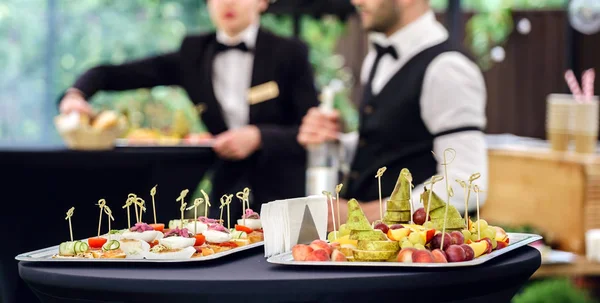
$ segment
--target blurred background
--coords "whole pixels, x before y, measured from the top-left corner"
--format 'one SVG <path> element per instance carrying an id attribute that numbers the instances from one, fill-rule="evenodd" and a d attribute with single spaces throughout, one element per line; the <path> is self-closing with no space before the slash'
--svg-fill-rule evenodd
<path id="1" fill-rule="evenodd" d="M 430 0 L 439 20 L 447 26 L 453 39 L 460 42 L 473 56 L 484 73 L 488 90 L 487 129 L 490 151 L 490 191 L 486 208 L 490 221 L 507 227 L 507 231 L 537 232 L 546 236 L 543 250 L 547 257 L 551 249 L 572 253 L 578 258 L 585 255 L 584 235 L 587 230 L 600 227 L 599 181 L 600 161 L 596 154 L 583 158 L 577 156 L 555 157 L 533 152 L 533 148 L 547 148 L 545 121 L 547 95 L 554 93 L 570 93 L 563 77 L 565 69 L 573 69 L 578 76 L 586 68 L 600 68 L 600 0 Z M 84 71 L 101 63 L 117 63 L 177 49 L 186 34 L 208 31 L 212 28 L 203 0 L 0 0 L 0 146 L 55 146 L 63 143 L 54 126 L 58 98 Z M 342 112 L 348 131 L 356 129 L 358 121 L 356 105 L 362 93 L 358 80 L 362 61 L 367 51 L 366 37 L 349 1 L 280 0 L 274 3 L 261 21 L 265 27 L 281 35 L 299 37 L 310 46 L 310 56 L 318 89 L 336 79 L 345 88 L 335 96 L 335 106 Z M 91 101 L 97 109 L 115 109 L 127 115 L 134 127 L 160 129 L 167 132 L 183 122 L 187 133 L 201 133 L 206 129 L 185 93 L 177 87 L 159 87 L 118 93 L 98 93 Z M 513 301 L 518 303 L 533 302 L 590 302 L 598 291 L 596 276 L 600 276 L 600 266 L 578 259 L 561 260 L 554 263 L 570 264 L 574 267 L 544 267 Z M 523 165 L 536 165 L 530 175 L 515 177 L 514 172 L 520 169 L 526 170 Z M 553 180 L 545 188 L 536 176 Z M 521 149 L 502 149 L 506 146 L 519 146 Z M 595 82 L 596 91 L 600 90 L 599 80 Z M 571 211 L 562 211 L 566 204 Z M 526 188 L 537 188 L 530 193 Z"/>

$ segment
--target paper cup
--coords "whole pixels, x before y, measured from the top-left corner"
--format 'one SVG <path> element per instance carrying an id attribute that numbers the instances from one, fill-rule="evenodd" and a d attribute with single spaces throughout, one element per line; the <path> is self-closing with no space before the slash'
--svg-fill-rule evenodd
<path id="1" fill-rule="evenodd" d="M 553 130 L 567 131 L 571 129 L 571 119 L 572 107 L 575 102 L 573 98 L 568 95 L 551 94 L 547 98 L 546 121 L 546 127 L 548 134 Z"/>
<path id="2" fill-rule="evenodd" d="M 600 229 L 591 229 L 586 232 L 585 236 L 586 246 L 586 258 L 590 261 L 600 261 Z"/>
<path id="3" fill-rule="evenodd" d="M 568 150 L 571 139 L 571 135 L 568 131 L 564 130 L 548 130 L 547 132 L 547 136 L 551 146 L 551 149 L 555 151 L 559 151 L 563 152 Z"/>
<path id="4" fill-rule="evenodd" d="M 575 151 L 578 153 L 591 154 L 596 152 L 596 147 L 598 143 L 598 132 L 592 134 L 576 133 L 574 136 L 575 147 Z"/>

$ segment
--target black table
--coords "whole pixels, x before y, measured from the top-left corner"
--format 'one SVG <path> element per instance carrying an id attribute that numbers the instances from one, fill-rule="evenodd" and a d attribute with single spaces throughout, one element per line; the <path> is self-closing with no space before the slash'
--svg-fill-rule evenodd
<path id="1" fill-rule="evenodd" d="M 24 283 L 18 278 L 17 263 L 13 258 L 18 254 L 55 245 L 69 238 L 68 224 L 64 219 L 66 211 L 72 206 L 76 207 L 73 222 L 74 238 L 85 238 L 97 233 L 98 208 L 94 204 L 103 197 L 112 210 L 115 218 L 114 228 L 126 228 L 126 212 L 121 208 L 129 193 L 135 193 L 146 200 L 148 209 L 144 216 L 145 221 L 152 221 L 150 189 L 158 183 L 156 198 L 158 221 L 167 224 L 168 220 L 180 217 L 179 208 L 175 200 L 184 188 L 190 189 L 189 198 L 198 185 L 206 171 L 215 163 L 215 156 L 211 149 L 201 148 L 120 148 L 110 151 L 85 152 L 68 150 L 63 145 L 51 146 L 15 146 L 1 145 L 0 150 L 0 168 L 3 174 L 2 183 L 2 209 L 0 217 L 0 226 L 3 231 L 3 244 L 0 253 L 0 303 L 29 302 L 33 296 Z M 106 220 L 103 220 L 103 232 L 107 230 Z"/>
<path id="2" fill-rule="evenodd" d="M 78 264 L 67 264 L 22 262 L 18 265 L 20 275 L 44 302 L 251 302 L 472 302 L 508 302 L 542 263 L 539 251 L 530 247 L 523 247 L 482 265 L 474 267 L 449 269 L 369 268 L 347 267 L 287 267 L 268 263 L 263 256 L 262 246 L 252 250 L 228 256 L 220 260 L 191 264 L 146 264 L 142 265 Z"/>

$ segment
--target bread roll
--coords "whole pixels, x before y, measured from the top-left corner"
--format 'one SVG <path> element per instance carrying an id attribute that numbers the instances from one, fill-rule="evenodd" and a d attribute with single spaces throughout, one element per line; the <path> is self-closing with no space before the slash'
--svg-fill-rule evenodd
<path id="1" fill-rule="evenodd" d="M 93 120 L 92 127 L 93 128 L 100 131 L 104 131 L 112 128 L 118 125 L 118 121 L 119 117 L 117 113 L 113 111 L 105 111 L 101 113 Z"/>

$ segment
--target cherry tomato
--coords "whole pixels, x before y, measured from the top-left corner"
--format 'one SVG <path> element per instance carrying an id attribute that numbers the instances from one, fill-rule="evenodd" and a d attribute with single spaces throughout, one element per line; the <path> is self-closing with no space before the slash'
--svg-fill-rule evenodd
<path id="1" fill-rule="evenodd" d="M 88 238 L 88 244 L 90 247 L 91 248 L 101 248 L 108 240 L 105 238 L 98 237 Z"/>
<path id="2" fill-rule="evenodd" d="M 156 223 L 158 224 L 148 224 L 156 231 L 164 232 L 164 229 L 165 225 L 161 223 Z"/>
<path id="3" fill-rule="evenodd" d="M 253 232 L 253 229 L 250 228 L 242 225 L 237 225 L 236 223 L 235 228 L 238 231 L 247 232 L 245 233 L 249 234 Z"/>
<path id="4" fill-rule="evenodd" d="M 194 246 L 200 246 L 204 244 L 205 242 L 205 236 L 201 234 L 196 234 L 198 235 L 195 235 L 196 242 L 195 242 Z"/>

